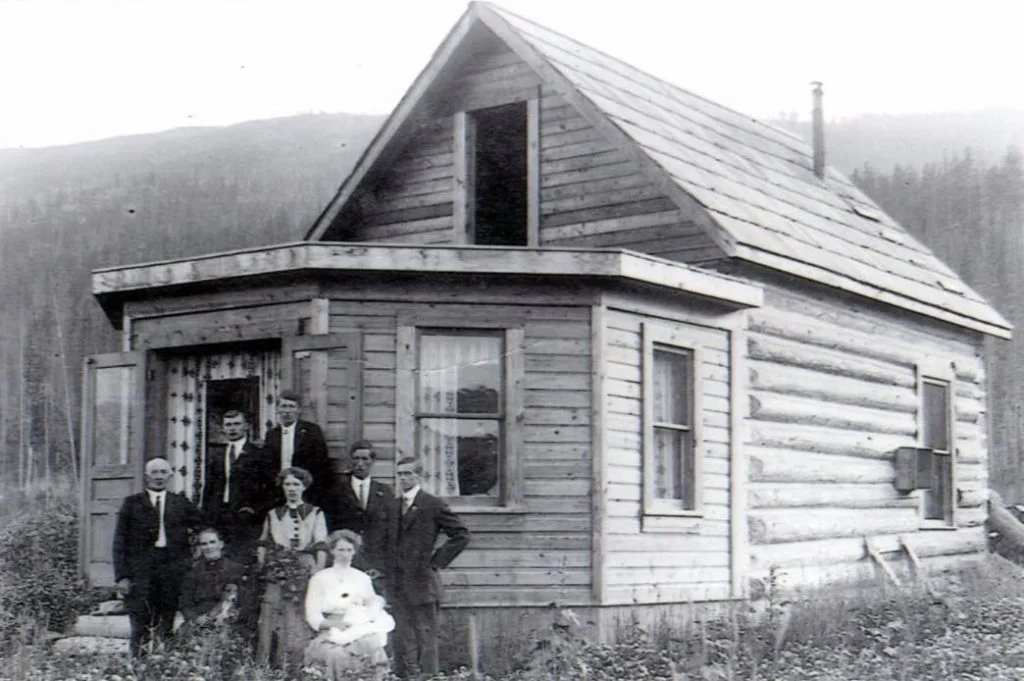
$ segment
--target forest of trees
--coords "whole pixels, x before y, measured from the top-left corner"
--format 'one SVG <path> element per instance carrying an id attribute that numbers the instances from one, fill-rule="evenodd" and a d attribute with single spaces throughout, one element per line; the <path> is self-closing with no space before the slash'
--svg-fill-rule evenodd
<path id="1" fill-rule="evenodd" d="M 1013 340 L 987 339 L 985 348 L 989 373 L 990 467 L 990 485 L 1011 501 L 1024 501 L 1024 481 L 1021 476 L 1024 393 L 1024 365 L 1018 360 L 1024 347 L 1024 157 L 1018 147 L 1012 145 L 998 163 L 980 162 L 970 148 L 919 168 L 896 165 L 886 174 L 867 164 L 851 173 L 851 179 L 895 219 L 930 248 L 1017 327 Z"/>
<path id="2" fill-rule="evenodd" d="M 120 350 L 120 340 L 89 292 L 91 269 L 300 239 L 327 203 L 382 119 L 333 113 L 254 122 L 218 129 L 187 129 L 37 150 L 0 150 L 0 278 L 7 293 L 0 300 L 0 480 L 21 483 L 74 468 L 79 417 L 81 365 L 85 355 Z M 1008 142 L 999 150 L 971 146 L 991 121 L 984 119 L 972 128 L 958 118 L 939 130 L 956 131 L 957 138 L 919 129 L 920 118 L 872 119 L 828 126 L 830 162 L 844 171 L 898 221 L 930 247 L 1019 328 L 1024 329 L 1024 160 L 1013 142 L 1024 135 L 1024 115 L 1003 114 L 998 134 L 988 137 Z M 1024 371 L 1014 359 L 1024 344 L 1024 332 L 1010 342 L 987 340 L 986 352 L 990 358 L 992 479 L 1008 499 L 1024 502 L 1024 483 L 1014 483 L 1024 456 L 1020 442 L 1024 404 Z M 919 140 L 909 158 L 906 145 L 877 145 L 877 138 L 898 139 L 901 134 Z M 775 122 L 800 129 L 806 124 L 793 121 Z"/>
<path id="3" fill-rule="evenodd" d="M 90 271 L 101 267 L 174 258 L 301 239 L 336 190 L 382 120 L 378 117 L 339 114 L 302 116 L 246 123 L 220 129 L 187 129 L 37 150 L 0 150 L 0 278 L 6 293 L 0 301 L 0 437 L 0 480 L 21 485 L 57 470 L 74 471 L 79 419 L 81 368 L 85 355 L 121 350 L 120 338 L 90 294 Z"/>

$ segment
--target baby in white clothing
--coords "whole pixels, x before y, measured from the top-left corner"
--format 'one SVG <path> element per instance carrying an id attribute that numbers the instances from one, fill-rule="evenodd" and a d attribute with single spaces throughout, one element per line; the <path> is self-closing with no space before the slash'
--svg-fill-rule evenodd
<path id="1" fill-rule="evenodd" d="M 336 627 L 331 627 L 327 637 L 330 642 L 340 645 L 345 645 L 366 636 L 374 636 L 371 640 L 375 642 L 381 647 L 385 646 L 387 641 L 387 633 L 393 630 L 395 625 L 393 618 L 384 609 L 384 599 L 376 594 L 360 602 L 354 601 L 346 611 L 342 621 L 344 628 Z"/>

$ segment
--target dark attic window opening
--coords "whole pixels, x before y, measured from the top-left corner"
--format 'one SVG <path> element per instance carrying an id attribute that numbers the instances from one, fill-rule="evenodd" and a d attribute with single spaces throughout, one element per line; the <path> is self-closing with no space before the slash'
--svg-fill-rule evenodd
<path id="1" fill-rule="evenodd" d="M 475 245 L 528 246 L 527 211 L 528 204 L 527 183 L 527 107 L 525 101 L 481 110 L 473 113 L 475 125 Z"/>

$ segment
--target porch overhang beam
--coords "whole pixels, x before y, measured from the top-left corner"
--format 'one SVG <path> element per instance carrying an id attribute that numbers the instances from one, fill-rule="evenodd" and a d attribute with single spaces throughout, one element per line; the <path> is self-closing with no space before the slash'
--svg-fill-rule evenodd
<path id="1" fill-rule="evenodd" d="M 162 289 L 197 286 L 300 272 L 321 272 L 376 273 L 396 275 L 490 275 L 606 278 L 691 294 L 734 307 L 760 307 L 764 301 L 762 288 L 731 276 L 644 254 L 625 250 L 455 246 L 391 245 L 342 242 L 298 242 L 263 248 L 216 253 L 195 258 L 163 261 L 95 270 L 92 274 L 92 292 L 113 319 L 121 300 L 156 294 Z"/>

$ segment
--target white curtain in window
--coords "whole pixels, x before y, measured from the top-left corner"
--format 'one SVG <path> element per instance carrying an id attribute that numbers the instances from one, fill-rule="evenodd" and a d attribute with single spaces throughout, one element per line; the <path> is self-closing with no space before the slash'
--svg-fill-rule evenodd
<path id="1" fill-rule="evenodd" d="M 467 379 L 475 365 L 483 363 L 493 366 L 495 341 L 494 337 L 480 337 L 457 335 L 450 336 L 429 334 L 420 338 L 418 412 L 433 414 L 459 414 L 459 388 L 473 387 Z M 442 418 L 420 418 L 418 425 L 419 447 L 425 470 L 423 483 L 426 490 L 442 497 L 460 497 L 458 446 L 459 442 L 459 420 Z"/>
<path id="2" fill-rule="evenodd" d="M 653 367 L 653 423 L 670 424 L 684 426 L 690 426 L 689 406 L 688 371 L 689 356 L 682 353 L 655 351 Z M 683 445 L 684 434 L 674 429 L 662 429 L 655 427 L 654 432 L 653 462 L 654 468 L 654 493 L 656 498 L 683 498 L 683 460 L 687 453 Z"/>
<path id="3" fill-rule="evenodd" d="M 192 501 L 198 501 L 204 480 L 205 465 L 206 431 L 205 396 L 206 381 L 259 376 L 259 404 L 264 406 L 264 413 L 251 415 L 256 420 L 252 425 L 251 438 L 261 440 L 271 425 L 269 405 L 273 405 L 280 390 L 281 362 L 280 353 L 275 351 L 240 352 L 169 357 L 166 364 L 167 378 L 166 410 L 168 421 L 166 427 L 165 456 L 171 464 L 174 472 L 170 487 L 173 492 L 184 492 Z"/>

